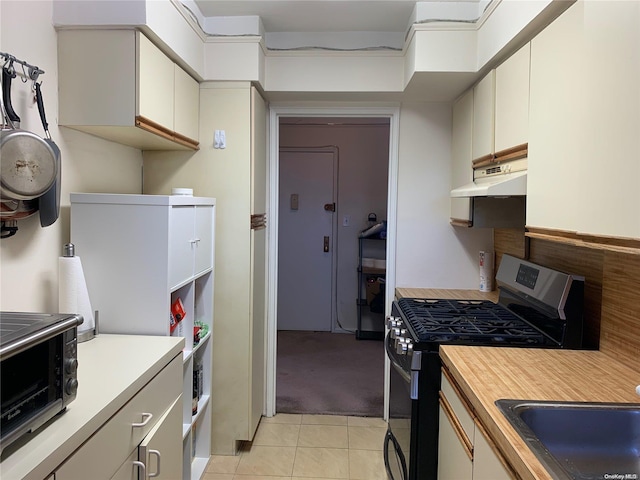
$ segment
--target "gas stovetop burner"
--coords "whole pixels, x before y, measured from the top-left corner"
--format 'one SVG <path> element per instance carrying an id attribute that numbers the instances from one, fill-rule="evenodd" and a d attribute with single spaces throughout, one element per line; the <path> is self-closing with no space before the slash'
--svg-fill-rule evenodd
<path id="1" fill-rule="evenodd" d="M 433 342 L 499 343 L 520 344 L 540 344 L 544 342 L 543 334 L 503 306 L 489 301 L 473 300 L 458 300 L 412 299 L 402 298 L 398 303 L 410 329 L 415 333 L 418 341 Z"/>

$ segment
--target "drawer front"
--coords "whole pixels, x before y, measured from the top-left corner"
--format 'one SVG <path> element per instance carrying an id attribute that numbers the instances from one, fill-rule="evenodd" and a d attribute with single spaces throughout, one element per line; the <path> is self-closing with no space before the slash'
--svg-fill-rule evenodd
<path id="1" fill-rule="evenodd" d="M 438 459 L 438 480 L 472 480 L 473 476 L 473 459 L 465 442 L 460 439 L 455 422 L 448 415 L 446 411 L 441 404 L 439 414 L 439 436 Z"/>
<path id="2" fill-rule="evenodd" d="M 109 479 L 141 442 L 175 400 L 181 394 L 182 384 L 182 353 L 175 358 L 155 377 L 144 387 L 119 411 L 105 424 L 56 471 L 56 480 L 85 480 L 90 477 L 92 480 Z"/>
<path id="3" fill-rule="evenodd" d="M 443 370 L 441 388 L 443 394 L 458 420 L 470 442 L 473 446 L 475 427 L 474 420 L 463 402 L 460 398 L 447 376 Z"/>

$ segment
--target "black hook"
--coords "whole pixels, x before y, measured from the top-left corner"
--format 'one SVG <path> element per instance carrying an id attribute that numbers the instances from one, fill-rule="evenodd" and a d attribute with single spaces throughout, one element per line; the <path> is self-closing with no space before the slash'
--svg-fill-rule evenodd
<path id="1" fill-rule="evenodd" d="M 14 222 L 7 222 L 3 221 L 1 222 L 0 231 L 0 238 L 8 238 L 16 234 L 18 230 L 17 224 L 16 226 Z M 14 223 L 13 225 L 10 225 L 10 223 Z"/>

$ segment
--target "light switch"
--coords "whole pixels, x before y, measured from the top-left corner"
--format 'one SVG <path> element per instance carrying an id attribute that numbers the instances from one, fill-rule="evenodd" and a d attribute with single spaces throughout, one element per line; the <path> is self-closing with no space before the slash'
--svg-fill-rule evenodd
<path id="1" fill-rule="evenodd" d="M 299 206 L 299 195 L 297 194 L 291 194 L 290 199 L 290 209 L 293 210 L 298 210 Z"/>
<path id="2" fill-rule="evenodd" d="M 225 130 L 215 130 L 214 133 L 214 148 L 218 149 L 222 149 L 226 148 L 226 135 Z"/>
<path id="3" fill-rule="evenodd" d="M 350 215 L 344 215 L 343 218 L 342 226 L 347 227 L 350 225 Z"/>

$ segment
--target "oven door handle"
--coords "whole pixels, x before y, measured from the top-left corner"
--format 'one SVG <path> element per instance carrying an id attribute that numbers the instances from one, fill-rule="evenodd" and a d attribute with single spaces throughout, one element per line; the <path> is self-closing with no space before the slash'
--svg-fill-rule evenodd
<path id="1" fill-rule="evenodd" d="M 418 400 L 418 392 L 419 370 L 412 370 L 410 374 L 405 371 L 395 360 L 394 358 L 390 358 L 390 362 L 392 366 L 401 377 L 409 384 L 410 388 L 410 396 L 411 400 Z"/>
<path id="2" fill-rule="evenodd" d="M 400 446 L 392 433 L 389 429 L 385 436 L 383 448 L 383 458 L 388 478 L 392 480 L 408 480 L 406 461 Z M 390 460 L 389 456 L 390 450 L 390 444 L 392 444 L 394 453 L 398 462 L 399 462 L 398 466 L 400 470 L 401 479 L 395 479 L 391 470 Z"/>
<path id="3" fill-rule="evenodd" d="M 385 341 L 385 345 L 388 357 L 392 366 L 401 376 L 407 383 L 411 383 L 412 379 L 410 374 L 402 368 L 402 367 L 397 361 L 394 354 L 392 354 L 389 346 L 388 341 Z"/>

